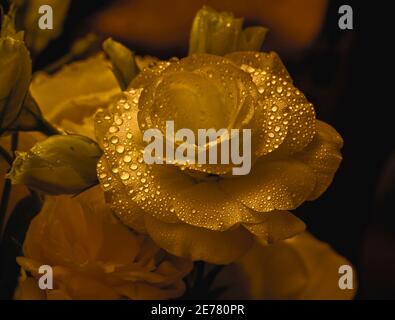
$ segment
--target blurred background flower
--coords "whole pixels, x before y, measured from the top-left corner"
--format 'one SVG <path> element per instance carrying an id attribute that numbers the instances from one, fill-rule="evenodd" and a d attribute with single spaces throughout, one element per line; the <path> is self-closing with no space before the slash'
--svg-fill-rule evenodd
<path id="1" fill-rule="evenodd" d="M 15 299 L 118 299 L 122 298 L 137 299 L 167 299 L 179 297 L 183 294 L 185 287 L 182 279 L 191 271 L 192 263 L 188 260 L 172 256 L 156 246 L 149 238 L 135 233 L 124 226 L 114 218 L 110 210 L 105 203 L 103 193 L 96 187 L 74 198 L 63 196 L 48 198 L 41 211 L 33 220 L 28 230 L 23 247 L 23 256 L 17 259 L 23 270 L 15 295 Z M 39 269 L 40 265 L 49 265 L 53 267 L 54 289 L 45 291 L 38 288 Z"/>
<path id="2" fill-rule="evenodd" d="M 256 243 L 244 257 L 234 264 L 225 267 L 216 280 L 214 286 L 224 286 L 225 288 L 221 298 L 228 299 L 290 299 L 294 300 L 325 299 L 352 299 L 355 295 L 357 284 L 353 283 L 353 290 L 341 290 L 338 285 L 339 277 L 338 269 L 343 265 L 350 265 L 350 262 L 333 251 L 330 246 L 316 239 L 307 232 L 269 246 L 262 246 Z"/>
<path id="3" fill-rule="evenodd" d="M 55 73 L 51 74 L 44 72 L 39 72 L 34 75 L 30 89 L 32 95 L 40 106 L 44 115 L 52 122 L 60 126 L 66 131 L 86 136 L 94 139 L 93 116 L 99 107 L 105 107 L 121 92 L 114 76 L 110 68 L 110 64 L 104 57 L 102 53 L 91 57 L 85 60 L 72 63 L 63 67 Z"/>
<path id="4" fill-rule="evenodd" d="M 272 50 L 279 51 L 300 51 L 309 46 L 319 33 L 326 13 L 327 0 L 286 0 L 281 2 L 274 0 L 263 0 L 259 1 L 253 0 L 238 1 L 218 0 L 193 0 L 189 1 L 177 0 L 164 1 L 152 0 L 119 0 L 113 2 L 109 8 L 94 15 L 92 19 L 92 25 L 98 32 L 111 35 L 125 42 L 133 44 L 143 48 L 152 54 L 157 50 L 164 51 L 177 50 L 184 51 L 184 57 L 187 49 L 191 22 L 197 11 L 204 5 L 210 6 L 217 10 L 233 12 L 237 17 L 245 17 L 249 24 L 260 25 L 268 27 L 272 36 L 266 46 Z"/>

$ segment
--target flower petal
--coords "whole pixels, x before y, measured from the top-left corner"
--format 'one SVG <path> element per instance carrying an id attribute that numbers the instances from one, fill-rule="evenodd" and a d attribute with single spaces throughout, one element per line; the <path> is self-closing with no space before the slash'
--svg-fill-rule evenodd
<path id="1" fill-rule="evenodd" d="M 313 190 L 315 186 L 316 180 L 314 172 L 306 165 L 294 159 L 288 158 L 286 159 L 271 161 L 258 161 L 251 171 L 249 175 L 238 178 L 230 179 L 224 179 L 219 182 L 220 185 L 230 196 L 239 201 L 249 208 L 259 212 L 269 212 L 273 210 L 290 210 L 297 207 L 306 200 Z"/>
<path id="2" fill-rule="evenodd" d="M 342 159 L 340 151 L 343 145 L 343 140 L 336 130 L 326 123 L 317 120 L 317 133 L 311 143 L 302 151 L 292 157 L 306 164 L 316 173 L 316 185 L 314 190 L 307 200 L 314 200 L 320 196 L 330 185 Z"/>
<path id="3" fill-rule="evenodd" d="M 107 160 L 101 162 L 102 167 L 98 169 L 99 177 L 104 188 L 105 192 L 110 192 L 112 195 L 112 209 L 119 215 L 127 218 L 130 215 L 135 215 L 135 212 L 130 210 L 130 204 L 134 202 L 148 214 L 170 223 L 178 222 L 174 207 L 174 202 L 178 199 L 180 190 L 191 187 L 194 183 L 192 178 L 173 165 L 147 165 L 143 160 L 140 152 L 136 151 L 131 151 L 126 155 L 132 159 L 126 163 L 122 163 L 122 159 Z M 107 165 L 103 166 L 105 161 L 109 162 L 112 168 L 118 169 L 109 171 Z M 114 199 L 119 200 L 114 203 Z"/>
<path id="4" fill-rule="evenodd" d="M 252 237 L 244 228 L 239 228 L 221 232 L 209 230 L 204 228 L 194 227 L 183 223 L 177 224 L 168 224 L 154 218 L 147 216 L 145 219 L 146 227 L 149 234 L 158 245 L 171 253 L 177 256 L 185 257 L 194 260 L 202 260 L 217 264 L 226 264 L 234 261 L 245 253 L 253 242 Z"/>
<path id="5" fill-rule="evenodd" d="M 254 245 L 251 250 L 227 271 L 226 267 L 219 281 L 221 285 L 228 285 L 230 289 L 222 298 L 226 299 L 233 298 L 246 298 L 246 296 L 241 297 L 240 292 L 246 293 L 249 299 L 295 299 L 299 300 L 324 299 L 352 299 L 356 290 L 341 290 L 338 285 L 339 277 L 338 269 L 341 265 L 350 264 L 347 260 L 336 253 L 326 244 L 316 239 L 307 232 L 287 240 L 268 246 Z M 236 290 L 231 287 L 234 282 Z"/>
<path id="6" fill-rule="evenodd" d="M 52 266 L 53 270 L 55 291 L 47 292 L 47 299 L 63 299 L 67 297 L 74 299 L 116 299 L 133 296 L 126 294 L 134 292 L 135 298 L 144 299 L 154 296 L 165 298 L 173 298 L 177 295 L 181 295 L 184 289 L 183 279 L 190 271 L 192 267 L 191 261 L 178 257 L 171 256 L 155 245 L 149 237 L 139 234 L 127 228 L 115 219 L 103 198 L 103 193 L 97 188 L 93 188 L 75 197 L 48 197 L 41 212 L 34 219 L 30 225 L 23 247 L 24 257 L 18 257 L 17 262 L 24 270 L 29 271 L 31 277 L 37 280 L 40 276 L 39 267 L 44 264 Z M 143 286 L 146 290 L 140 290 Z"/>
<path id="7" fill-rule="evenodd" d="M 264 71 L 268 73 L 274 74 L 282 78 L 287 81 L 291 81 L 290 76 L 284 65 L 278 55 L 274 52 L 268 52 L 243 51 L 239 52 L 236 52 L 225 55 L 226 58 L 231 60 L 239 66 L 245 65 L 255 69 L 259 69 Z"/>
<path id="8" fill-rule="evenodd" d="M 18 286 L 14 294 L 14 299 L 17 300 L 45 300 L 45 291 L 41 290 L 38 286 L 38 283 L 36 279 L 27 277 L 25 276 L 21 276 L 18 282 Z"/>
<path id="9" fill-rule="evenodd" d="M 199 129 L 212 129 L 219 130 L 223 128 L 230 128 L 241 129 L 247 127 L 253 118 L 255 106 L 257 104 L 258 92 L 249 74 L 245 72 L 223 57 L 206 54 L 200 54 L 184 58 L 171 64 L 164 72 L 151 77 L 149 71 L 147 76 L 151 79 L 147 84 L 142 92 L 139 102 L 139 112 L 138 119 L 141 130 L 156 128 L 165 134 L 167 121 L 174 121 L 175 129 L 187 128 L 197 135 Z M 225 174 L 233 168 L 229 165 L 195 164 L 191 163 L 187 165 L 176 163 L 176 164 L 195 171 L 213 174 Z"/>
<path id="10" fill-rule="evenodd" d="M 243 222 L 250 223 L 259 222 L 265 219 L 262 214 L 255 213 L 246 207 L 235 199 L 228 195 L 220 188 L 218 182 L 212 181 L 196 184 L 182 191 L 174 202 L 175 211 L 179 219 L 187 224 L 212 230 L 222 231 L 226 230 L 235 225 Z"/>
<path id="11" fill-rule="evenodd" d="M 315 113 L 313 105 L 307 101 L 306 97 L 297 89 L 293 86 L 292 81 L 286 69 L 277 54 L 273 53 L 236 52 L 225 56 L 240 66 L 242 69 L 251 74 L 253 80 L 262 96 L 263 103 L 256 110 L 253 125 L 257 142 L 260 146 L 257 151 L 257 155 L 263 155 L 271 152 L 275 149 L 279 148 L 287 154 L 292 154 L 303 149 L 312 139 L 315 133 Z"/>
<path id="12" fill-rule="evenodd" d="M 143 67 L 142 72 L 139 73 L 133 80 L 129 87 L 134 89 L 143 88 L 147 87 L 157 76 L 161 75 L 166 68 L 170 66 L 171 62 L 165 61 L 158 61 L 152 60 L 148 65 Z M 136 64 L 139 64 L 138 60 Z"/>
<path id="13" fill-rule="evenodd" d="M 81 62 L 76 62 L 66 66 L 60 71 L 53 75 L 49 75 L 45 73 L 38 73 L 33 80 L 30 89 L 33 96 L 39 105 L 45 117 L 51 121 L 64 118 L 60 114 L 67 113 L 67 118 L 78 122 L 84 117 L 88 115 L 92 115 L 100 105 L 96 105 L 94 109 L 75 108 L 75 104 L 69 102 L 79 98 L 89 96 L 93 100 L 95 95 L 103 96 L 120 93 L 117 82 L 111 71 L 109 62 L 105 59 L 103 55 L 98 55 Z"/>
<path id="14" fill-rule="evenodd" d="M 138 216 L 133 208 L 135 203 L 146 212 L 167 222 L 178 222 L 171 202 L 180 189 L 190 186 L 194 183 L 192 178 L 173 165 L 148 165 L 143 160 L 143 146 L 142 134 L 138 128 L 136 111 L 140 90 L 132 90 L 125 94 L 125 99 L 120 100 L 116 105 L 110 108 L 109 112 L 105 111 L 98 112 L 96 116 L 96 132 L 99 142 L 103 146 L 104 154 L 97 167 L 98 177 L 109 199 L 113 210 L 120 216 L 123 221 L 130 220 L 135 220 Z"/>
<path id="15" fill-rule="evenodd" d="M 275 243 L 275 242 L 289 238 L 304 231 L 305 230 L 305 226 L 304 222 L 291 213 L 286 211 L 274 211 L 265 214 L 266 219 L 263 223 L 249 224 L 243 224 L 246 229 L 256 236 L 258 241 L 263 245 Z"/>

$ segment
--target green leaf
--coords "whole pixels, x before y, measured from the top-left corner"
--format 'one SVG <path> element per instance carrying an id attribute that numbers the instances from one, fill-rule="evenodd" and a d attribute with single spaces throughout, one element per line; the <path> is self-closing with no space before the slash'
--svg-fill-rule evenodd
<path id="1" fill-rule="evenodd" d="M 9 220 L 4 232 L 0 246 L 0 300 L 12 299 L 14 291 L 16 287 L 20 269 L 16 261 L 16 257 L 23 255 L 22 246 L 25 236 L 31 221 L 41 209 L 41 200 L 36 196 L 30 196 L 21 200 L 15 207 Z"/>
<path id="2" fill-rule="evenodd" d="M 205 6 L 196 14 L 191 30 L 189 48 L 189 54 L 202 53 L 207 53 L 221 55 L 237 51 L 259 51 L 269 29 L 262 27 L 251 27 L 243 30 L 243 18 L 235 18 L 233 14 L 228 12 L 218 12 L 209 7 Z"/>
<path id="3" fill-rule="evenodd" d="M 113 40 L 110 38 L 103 42 L 103 49 L 108 56 L 112 64 L 113 72 L 122 90 L 126 90 L 128 86 L 133 79 L 138 73 L 138 68 L 135 61 L 135 57 L 134 53 L 120 43 Z"/>

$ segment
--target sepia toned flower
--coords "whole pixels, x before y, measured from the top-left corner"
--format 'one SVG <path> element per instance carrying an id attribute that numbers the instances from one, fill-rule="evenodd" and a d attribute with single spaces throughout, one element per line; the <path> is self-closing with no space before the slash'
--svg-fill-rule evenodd
<path id="1" fill-rule="evenodd" d="M 94 188 L 74 198 L 64 196 L 48 197 L 41 212 L 35 217 L 30 226 L 23 245 L 23 257 L 18 257 L 17 260 L 22 269 L 19 285 L 15 294 L 15 299 L 163 299 L 176 298 L 183 294 L 185 287 L 182 279 L 190 271 L 192 266 L 190 261 L 170 255 L 158 247 L 148 238 L 128 229 L 117 221 L 104 201 L 103 194 L 99 188 Z M 50 265 L 53 270 L 53 289 L 41 290 L 38 285 L 38 280 L 41 276 L 38 272 L 40 265 Z"/>
<path id="2" fill-rule="evenodd" d="M 320 196 L 330 184 L 341 160 L 342 138 L 332 127 L 316 119 L 313 106 L 293 84 L 292 80 L 280 59 L 275 53 L 254 52 L 234 52 L 223 57 L 207 54 L 195 54 L 180 60 L 162 61 L 144 69 L 132 82 L 130 88 L 119 101 L 96 115 L 96 136 L 99 144 L 103 147 L 104 154 L 98 165 L 98 176 L 112 209 L 125 224 L 148 233 L 158 245 L 175 255 L 221 264 L 232 262 L 244 254 L 257 238 L 263 245 L 288 238 L 304 230 L 304 223 L 288 211 Z M 159 129 L 163 134 L 168 120 L 174 121 L 175 129 L 187 128 L 195 132 L 200 129 L 252 129 L 252 170 L 247 176 L 231 176 L 232 165 L 226 164 L 146 164 L 143 160 L 145 144 L 142 137 L 146 129 Z"/>
<path id="3" fill-rule="evenodd" d="M 356 293 L 356 271 L 349 260 L 305 230 L 306 226 L 296 212 L 311 212 L 311 206 L 305 203 L 318 199 L 330 186 L 342 160 L 343 138 L 333 127 L 317 118 L 315 107 L 297 86 L 277 53 L 261 51 L 268 34 L 267 47 L 274 49 L 291 62 L 296 78 L 316 101 L 322 101 L 321 91 L 334 76 L 324 68 L 317 78 L 313 69 L 334 50 L 334 57 L 347 58 L 353 33 L 338 38 L 329 51 L 326 30 L 318 38 L 326 10 L 328 19 L 337 13 L 324 1 L 303 0 L 310 10 L 293 1 L 264 0 L 265 7 L 249 0 L 245 3 L 214 0 L 207 4 L 226 11 L 218 11 L 196 0 L 188 4 L 175 0 L 177 11 L 170 5 L 159 6 L 153 1 L 122 1 L 105 8 L 89 5 L 80 8 L 69 0 L 15 0 L 0 8 L 0 191 L 2 195 L 0 213 L 0 297 L 18 300 L 97 300 L 236 299 L 275 300 L 352 299 Z M 129 13 L 120 11 L 133 7 L 142 16 L 132 21 L 146 27 L 119 33 Z M 178 308 L 160 305 L 151 309 L 151 314 L 178 314 Z M 328 59 L 328 65 L 346 69 L 348 59 Z M 165 60 L 149 55 L 154 47 L 161 58 L 188 52 L 186 57 L 175 57 Z M 317 39 L 309 57 L 291 53 L 301 53 Z M 357 243 L 351 243 L 338 251 L 351 253 Z M 334 206 L 318 209 L 322 219 Z M 337 101 L 344 87 L 331 89 Z M 78 7 L 84 11 L 84 24 L 76 16 Z M 69 31 L 49 46 L 63 31 L 63 25 Z M 191 22 L 188 51 L 186 31 Z M 333 236 L 329 243 L 340 244 Z M 214 311 L 227 313 L 222 306 Z"/>
<path id="4" fill-rule="evenodd" d="M 41 191 L 51 195 L 62 194 L 75 194 L 97 184 L 97 180 L 95 168 L 96 164 L 102 153 L 102 152 L 96 143 L 87 137 L 78 135 L 55 135 L 39 142 L 27 152 L 19 152 L 13 163 L 11 170 L 7 176 L 13 183 L 19 185 L 23 184 L 32 189 Z"/>
<path id="5" fill-rule="evenodd" d="M 60 126 L 66 131 L 87 136 L 87 137 L 94 138 L 93 116 L 97 109 L 106 107 L 112 100 L 116 96 L 121 93 L 116 80 L 111 70 L 111 64 L 105 59 L 103 55 L 99 54 L 82 61 L 75 62 L 65 66 L 57 72 L 51 75 L 44 72 L 40 72 L 35 75 L 30 86 L 30 90 L 32 95 L 40 107 L 45 118 L 55 124 Z"/>
<path id="6" fill-rule="evenodd" d="M 320 241 L 307 232 L 269 246 L 263 246 L 257 243 L 236 263 L 226 266 L 216 280 L 216 286 L 223 286 L 227 288 L 221 298 L 226 299 L 282 299 L 305 300 L 345 300 L 354 298 L 356 290 L 355 271 L 350 276 L 350 288 L 340 288 L 339 283 L 340 275 L 339 270 L 342 266 L 351 266 L 350 262 L 338 254 L 327 244 Z"/>

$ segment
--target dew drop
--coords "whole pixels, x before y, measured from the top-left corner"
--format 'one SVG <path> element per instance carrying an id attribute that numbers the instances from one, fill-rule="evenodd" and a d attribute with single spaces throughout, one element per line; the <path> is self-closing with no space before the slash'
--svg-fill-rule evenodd
<path id="1" fill-rule="evenodd" d="M 110 140 L 111 142 L 111 143 L 115 144 L 119 142 L 119 141 L 118 137 L 114 136 L 113 137 L 112 136 Z"/>
<path id="2" fill-rule="evenodd" d="M 125 149 L 124 146 L 120 145 L 116 147 L 116 151 L 121 154 L 122 153 L 123 153 Z"/>
<path id="3" fill-rule="evenodd" d="M 122 181 L 123 179 L 124 181 L 129 179 L 130 176 L 128 172 L 122 172 L 120 177 Z"/>
<path id="4" fill-rule="evenodd" d="M 111 133 L 115 133 L 119 131 L 119 128 L 114 126 L 112 126 L 109 128 L 109 132 Z"/>
<path id="5" fill-rule="evenodd" d="M 125 155 L 123 159 L 124 162 L 126 163 L 130 163 L 132 161 L 132 157 L 129 155 Z"/>

